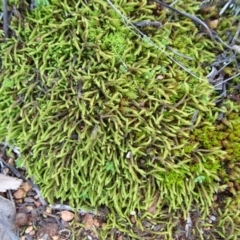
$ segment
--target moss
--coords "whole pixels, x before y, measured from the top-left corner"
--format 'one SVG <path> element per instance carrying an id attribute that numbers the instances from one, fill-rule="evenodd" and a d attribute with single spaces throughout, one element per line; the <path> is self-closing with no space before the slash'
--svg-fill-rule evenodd
<path id="1" fill-rule="evenodd" d="M 0 136 L 6 136 L 7 141 L 20 147 L 23 161 L 27 168 L 29 176 L 33 176 L 36 182 L 41 187 L 43 195 L 50 201 L 66 202 L 77 208 L 82 207 L 95 208 L 105 204 L 110 210 L 109 218 L 112 225 L 117 226 L 123 231 L 131 224 L 128 219 L 130 212 L 135 210 L 141 213 L 143 217 L 152 218 L 147 211 L 158 195 L 159 205 L 155 215 L 157 223 L 165 211 L 172 212 L 182 210 L 185 218 L 193 203 L 199 205 L 201 211 L 207 214 L 219 179 L 217 173 L 220 169 L 224 152 L 219 148 L 222 136 L 214 137 L 214 124 L 218 110 L 214 103 L 215 99 L 213 89 L 203 77 L 207 71 L 200 66 L 213 58 L 213 54 L 209 53 L 209 45 L 196 45 L 197 41 L 196 31 L 192 34 L 194 24 L 188 20 L 184 29 L 172 27 L 164 30 L 147 29 L 146 34 L 152 38 L 140 38 L 131 27 L 127 27 L 113 9 L 104 1 L 94 1 L 86 4 L 81 1 L 55 1 L 49 5 L 26 14 L 24 21 L 12 23 L 18 37 L 0 45 L 5 54 L 3 58 L 3 68 L 0 78 Z M 138 21 L 143 18 L 159 20 L 154 14 L 155 6 L 144 1 L 144 8 L 133 2 L 122 1 L 116 5 L 127 16 L 132 16 L 131 21 Z M 172 46 L 190 50 L 189 55 L 198 57 L 190 63 L 186 60 L 182 60 L 184 64 L 189 64 L 189 69 L 201 76 L 200 80 L 187 73 L 175 62 L 171 62 L 171 53 L 166 52 L 165 42 L 160 40 L 169 36 L 169 42 Z M 201 184 L 195 180 L 200 176 L 205 177 Z M 196 121 L 191 121 L 197 109 L 198 113 Z M 169 237 L 172 226 L 167 225 Z M 229 133 L 231 140 L 236 136 Z"/>
<path id="2" fill-rule="evenodd" d="M 208 126 L 206 126 L 201 129 L 194 130 L 193 135 L 194 135 L 193 139 L 201 144 L 202 147 L 207 148 L 216 147 L 220 147 L 227 152 L 225 158 L 230 161 L 233 162 L 238 161 L 239 157 L 240 150 L 239 146 L 240 142 L 240 127 L 239 129 L 240 119 L 239 114 L 238 112 L 234 112 L 227 115 L 226 119 L 223 119 L 221 123 L 220 123 L 214 127 Z"/>
<path id="3" fill-rule="evenodd" d="M 240 170 L 238 162 L 240 155 L 240 130 L 239 126 L 240 122 L 240 118 L 238 109 L 238 105 L 235 104 L 236 110 L 229 113 L 225 116 L 225 118 L 214 127 L 205 126 L 202 129 L 194 130 L 193 134 L 191 138 L 199 143 L 201 147 L 208 148 L 214 147 L 218 147 L 225 151 L 224 159 L 220 160 L 219 158 L 219 163 L 221 164 L 221 168 L 218 169 L 218 176 L 220 177 L 222 184 L 227 184 L 228 188 L 226 189 L 234 195 L 237 195 L 239 190 L 240 178 Z"/>

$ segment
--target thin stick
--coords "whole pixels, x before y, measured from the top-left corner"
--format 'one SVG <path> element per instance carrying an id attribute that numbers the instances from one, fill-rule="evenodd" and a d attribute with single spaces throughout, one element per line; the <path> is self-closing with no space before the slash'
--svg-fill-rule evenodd
<path id="1" fill-rule="evenodd" d="M 227 79 L 216 85 L 214 85 L 214 87 L 218 86 L 231 80 L 235 78 L 240 75 L 240 71 L 239 73 Z"/>
<path id="2" fill-rule="evenodd" d="M 236 42 L 239 36 L 240 32 L 240 21 L 238 24 L 238 27 L 236 32 L 232 40 L 231 45 L 234 45 Z"/>
<path id="3" fill-rule="evenodd" d="M 8 21 L 8 7 L 7 0 L 2 0 L 3 8 L 3 25 L 5 37 L 5 41 L 9 36 L 8 35 L 9 26 Z"/>

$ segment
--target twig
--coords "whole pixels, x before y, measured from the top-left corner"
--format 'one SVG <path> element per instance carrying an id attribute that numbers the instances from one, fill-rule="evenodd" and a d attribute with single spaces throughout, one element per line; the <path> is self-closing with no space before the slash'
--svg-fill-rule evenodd
<path id="1" fill-rule="evenodd" d="M 232 1 L 230 0 L 231 1 L 227 1 L 225 5 L 223 7 L 219 13 L 219 16 L 221 16 L 232 3 Z"/>
<path id="2" fill-rule="evenodd" d="M 3 25 L 5 37 L 5 41 L 8 37 L 8 32 L 9 28 L 8 19 L 8 9 L 7 0 L 2 0 L 3 8 Z"/>
<path id="3" fill-rule="evenodd" d="M 234 45 L 238 38 L 240 33 L 240 23 L 239 21 L 237 30 L 232 40 L 231 45 Z"/>
<path id="4" fill-rule="evenodd" d="M 186 235 L 187 240 L 189 237 L 190 239 L 192 225 L 192 221 L 189 213 L 188 215 L 185 227 Z"/>
<path id="5" fill-rule="evenodd" d="M 226 43 L 216 34 L 215 33 L 215 38 L 216 38 L 227 48 L 231 50 L 234 50 L 231 46 Z"/>
<path id="6" fill-rule="evenodd" d="M 220 85 L 233 79 L 234 78 L 235 78 L 240 75 L 240 71 L 239 73 L 229 78 L 214 86 L 215 87 Z"/>
<path id="7" fill-rule="evenodd" d="M 51 208 L 55 210 L 63 210 L 74 211 L 74 210 L 71 206 L 62 204 L 53 204 L 55 205 L 50 205 Z M 76 210 L 79 211 L 77 212 L 81 214 L 90 213 L 96 215 L 97 213 L 96 209 L 95 211 L 80 209 Z"/>
<path id="8" fill-rule="evenodd" d="M 46 215 L 55 219 L 55 220 L 61 229 L 65 228 L 64 227 L 60 220 L 60 217 L 56 216 L 56 215 L 45 212 L 41 213 L 44 215 Z"/>
<path id="9" fill-rule="evenodd" d="M 162 27 L 162 23 L 158 21 L 153 21 L 146 20 L 142 21 L 133 23 L 135 26 L 140 27 L 144 27 L 151 26 L 159 28 Z"/>
<path id="10" fill-rule="evenodd" d="M 16 169 L 11 165 L 9 164 L 4 160 L 0 157 L 0 160 L 4 166 L 8 168 L 10 171 L 11 169 L 11 172 L 19 178 L 24 179 L 22 180 L 29 182 L 32 186 L 33 184 L 33 183 L 27 179 L 26 178 L 23 174 L 22 174 Z"/>

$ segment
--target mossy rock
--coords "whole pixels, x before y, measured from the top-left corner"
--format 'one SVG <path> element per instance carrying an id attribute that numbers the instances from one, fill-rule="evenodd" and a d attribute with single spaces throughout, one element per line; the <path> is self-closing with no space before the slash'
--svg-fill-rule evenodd
<path id="1" fill-rule="evenodd" d="M 219 178 L 217 174 L 223 154 L 219 147 L 211 146 L 199 146 L 198 140 L 192 141 L 189 137 L 194 129 L 201 129 L 207 126 L 213 126 L 219 111 L 215 106 L 214 90 L 203 76 L 208 72 L 201 66 L 215 57 L 209 50 L 212 44 L 202 43 L 194 24 L 189 20 L 184 28 L 173 25 L 165 29 L 150 27 L 142 29 L 146 37 L 139 37 L 139 33 L 131 26 L 126 26 L 121 18 L 106 1 L 92 1 L 86 4 L 81 1 L 59 1 L 55 0 L 48 6 L 29 12 L 21 19 L 12 21 L 12 27 L 16 37 L 9 39 L 7 43 L 1 44 L 2 51 L 5 52 L 0 79 L 0 136 L 11 144 L 19 146 L 22 154 L 20 161 L 27 167 L 28 173 L 40 187 L 43 195 L 50 201 L 66 202 L 77 208 L 87 207 L 94 208 L 104 205 L 110 209 L 112 221 L 116 221 L 113 214 L 117 213 L 125 221 L 117 223 L 125 226 L 131 211 L 138 211 L 143 218 L 151 215 L 148 210 L 157 200 L 158 206 L 154 214 L 159 217 L 161 211 L 183 210 L 186 217 L 193 204 L 197 204 L 203 213 L 207 213 L 213 201 L 212 197 L 218 186 Z M 139 3 L 120 1 L 115 6 L 132 22 L 143 20 L 162 20 L 155 14 L 156 4 Z M 181 59 L 183 64 L 187 64 L 191 71 L 198 74 L 199 79 L 186 72 L 173 60 L 173 54 L 166 49 L 166 42 L 177 50 L 188 49 L 188 55 L 196 60 Z"/>

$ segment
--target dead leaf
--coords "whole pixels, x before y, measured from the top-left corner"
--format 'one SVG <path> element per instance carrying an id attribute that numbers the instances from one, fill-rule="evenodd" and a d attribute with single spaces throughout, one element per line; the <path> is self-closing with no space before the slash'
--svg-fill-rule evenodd
<path id="1" fill-rule="evenodd" d="M 88 213 L 86 213 L 84 217 L 83 222 L 85 226 L 85 230 L 91 230 L 92 229 L 94 225 L 94 221 L 92 215 Z"/>
<path id="2" fill-rule="evenodd" d="M 117 236 L 117 240 L 123 240 L 123 236 L 122 235 L 118 235 L 120 236 Z"/>
<path id="3" fill-rule="evenodd" d="M 61 211 L 61 217 L 64 221 L 68 222 L 72 220 L 74 217 L 74 213 L 73 213 L 69 211 Z"/>
<path id="4" fill-rule="evenodd" d="M 216 11 L 216 5 L 212 5 L 212 6 L 202 4 L 201 7 L 201 13 L 209 13 L 215 11 Z"/>
<path id="5" fill-rule="evenodd" d="M 217 28 L 219 21 L 218 19 L 214 19 L 216 20 L 209 21 L 208 24 L 211 29 L 217 29 Z"/>
<path id="6" fill-rule="evenodd" d="M 159 202 L 158 203 L 159 199 L 159 194 L 158 192 L 155 196 L 153 203 L 152 202 L 151 206 L 148 207 L 147 212 L 154 215 L 155 214 L 157 210 L 157 206 Z"/>
<path id="7" fill-rule="evenodd" d="M 136 223 L 135 215 L 131 215 L 130 218 L 131 223 L 134 224 Z"/>
<path id="8" fill-rule="evenodd" d="M 22 184 L 22 180 L 17 178 L 12 177 L 4 175 L 5 174 L 0 174 L 0 192 L 6 192 L 8 190 L 14 190 L 18 189 L 21 184 Z"/>

